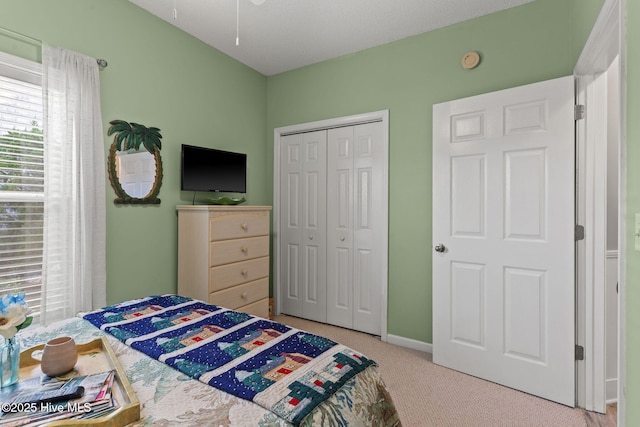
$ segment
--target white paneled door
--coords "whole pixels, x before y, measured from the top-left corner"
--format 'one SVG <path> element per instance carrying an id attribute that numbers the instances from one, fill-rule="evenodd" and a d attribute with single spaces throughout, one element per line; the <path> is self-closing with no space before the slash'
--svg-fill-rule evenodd
<path id="1" fill-rule="evenodd" d="M 279 257 L 281 276 L 281 309 L 284 313 L 320 322 L 327 322 L 326 311 L 326 166 L 327 136 L 325 130 L 284 136 L 281 138 L 280 161 L 281 168 L 280 191 L 280 218 L 281 248 Z"/>
<path id="2" fill-rule="evenodd" d="M 434 105 L 433 117 L 433 358 L 435 363 L 567 405 L 575 406 L 574 349 L 574 222 L 574 84 L 572 76 Z"/>
<path id="3" fill-rule="evenodd" d="M 327 315 L 328 323 L 377 335 L 381 333 L 382 268 L 385 262 L 383 251 L 382 230 L 385 230 L 383 211 L 386 207 L 381 195 L 384 191 L 382 171 L 386 160 L 383 143 L 382 122 L 371 123 L 328 130 L 327 217 L 327 272 Z"/>

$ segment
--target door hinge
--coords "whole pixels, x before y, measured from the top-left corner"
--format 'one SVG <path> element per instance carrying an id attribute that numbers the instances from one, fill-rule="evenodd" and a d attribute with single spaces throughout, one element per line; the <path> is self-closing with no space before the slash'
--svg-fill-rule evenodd
<path id="1" fill-rule="evenodd" d="M 578 241 L 584 240 L 585 236 L 585 230 L 584 226 L 580 225 L 576 225 L 575 228 L 575 240 Z"/>
<path id="2" fill-rule="evenodd" d="M 584 347 L 579 345 L 575 345 L 575 360 L 580 361 L 584 360 Z"/>
<path id="3" fill-rule="evenodd" d="M 574 105 L 574 120 L 580 120 L 585 118 L 585 106 L 583 105 L 577 104 L 579 105 Z"/>

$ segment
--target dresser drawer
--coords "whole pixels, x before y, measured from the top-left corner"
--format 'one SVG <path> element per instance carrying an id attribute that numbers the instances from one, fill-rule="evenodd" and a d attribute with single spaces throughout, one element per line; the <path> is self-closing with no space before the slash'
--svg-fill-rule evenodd
<path id="1" fill-rule="evenodd" d="M 268 297 L 269 291 L 269 278 L 263 278 L 258 280 L 211 293 L 209 299 L 210 303 L 223 307 L 231 309 L 236 309 L 245 305 L 250 304 Z"/>
<path id="2" fill-rule="evenodd" d="M 210 218 L 210 240 L 214 241 L 248 237 L 269 235 L 269 216 L 268 212 L 255 212 L 253 213 L 247 212 L 245 213 L 236 213 L 217 216 L 212 215 Z"/>
<path id="3" fill-rule="evenodd" d="M 269 257 L 260 258 L 209 268 L 209 292 L 213 292 L 228 288 L 240 284 L 252 281 L 269 276 Z"/>
<path id="4" fill-rule="evenodd" d="M 210 266 L 215 266 L 251 259 L 268 256 L 269 254 L 269 236 L 262 236 L 252 238 L 215 241 L 210 243 Z"/>
<path id="5" fill-rule="evenodd" d="M 269 318 L 269 307 L 268 298 L 237 308 L 236 310 L 255 316 L 261 317 L 267 319 Z"/>

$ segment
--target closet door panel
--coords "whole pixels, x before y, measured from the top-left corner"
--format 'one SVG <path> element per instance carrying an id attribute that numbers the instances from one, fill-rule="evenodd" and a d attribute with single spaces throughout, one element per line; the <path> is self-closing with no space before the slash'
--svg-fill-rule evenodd
<path id="1" fill-rule="evenodd" d="M 354 191 L 353 144 L 353 127 L 343 127 L 328 130 L 327 142 L 328 146 L 327 171 L 327 269 L 330 273 L 330 279 L 327 283 L 327 323 L 349 328 L 353 328 L 353 253 Z"/>
<path id="2" fill-rule="evenodd" d="M 283 313 L 295 316 L 302 316 L 302 308 L 300 262 L 300 253 L 303 235 L 301 218 L 302 206 L 301 202 L 304 167 L 302 159 L 303 146 L 302 141 L 302 135 L 290 135 L 281 138 L 282 147 L 280 153 L 281 168 L 280 191 L 281 196 L 280 207 L 280 230 L 281 234 L 280 247 L 280 271 L 282 272 L 280 285 L 281 309 Z"/>
<path id="3" fill-rule="evenodd" d="M 281 312 L 321 322 L 326 322 L 326 243 L 326 131 L 313 132 L 286 136 L 281 139 L 281 163 L 282 171 L 280 183 L 281 201 L 281 258 L 280 271 L 283 272 L 281 279 Z"/>
<path id="4" fill-rule="evenodd" d="M 353 188 L 354 200 L 353 242 L 354 265 L 353 292 L 353 329 L 379 335 L 381 331 L 382 276 L 381 232 L 384 228 L 382 211 L 386 208 L 380 195 L 384 192 L 382 169 L 385 156 L 383 152 L 382 124 L 378 122 L 354 126 L 353 162 L 354 178 Z"/>
<path id="5" fill-rule="evenodd" d="M 302 268 L 303 274 L 302 280 L 303 294 L 303 317 L 320 322 L 326 322 L 326 184 L 326 146 L 327 132 L 323 130 L 302 134 L 304 167 L 304 188 L 302 204 L 303 210 L 303 234 L 304 256 Z"/>

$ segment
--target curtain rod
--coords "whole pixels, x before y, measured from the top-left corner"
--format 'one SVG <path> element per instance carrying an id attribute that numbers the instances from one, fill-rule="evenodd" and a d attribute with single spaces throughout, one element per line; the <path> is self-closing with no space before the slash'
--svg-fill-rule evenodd
<path id="1" fill-rule="evenodd" d="M 42 41 L 25 35 L 5 28 L 0 26 L 0 33 L 4 33 L 6 35 L 10 37 L 15 38 L 32 45 L 41 47 L 43 43 Z M 108 67 L 108 63 L 105 59 L 98 58 L 96 61 L 99 67 L 104 68 Z"/>

